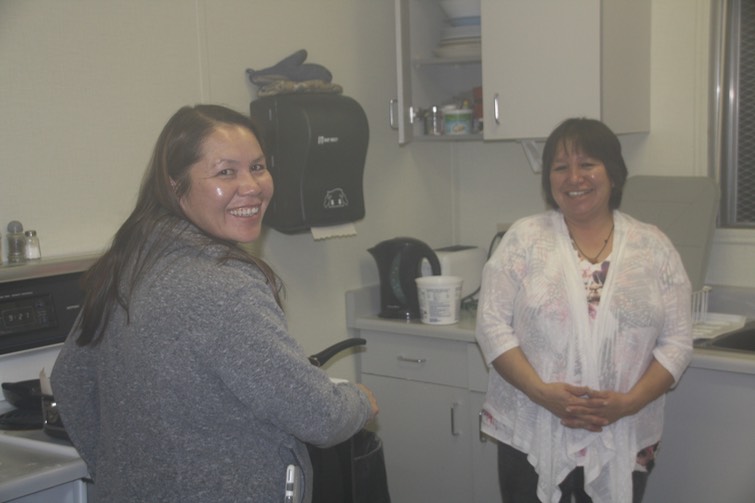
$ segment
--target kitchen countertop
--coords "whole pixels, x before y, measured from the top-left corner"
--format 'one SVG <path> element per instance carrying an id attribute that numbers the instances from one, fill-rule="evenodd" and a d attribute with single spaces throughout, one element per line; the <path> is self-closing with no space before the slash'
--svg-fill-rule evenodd
<path id="1" fill-rule="evenodd" d="M 73 272 L 84 271 L 91 267 L 100 256 L 96 254 L 87 254 L 85 255 L 80 255 L 44 258 L 38 261 L 33 261 L 17 265 L 4 265 L 0 263 L 0 283 L 51 276 Z"/>
<path id="2" fill-rule="evenodd" d="M 51 437 L 41 430 L 24 430 L 18 431 L 0 430 L 0 501 L 7 501 L 89 477 L 88 472 L 84 462 L 69 442 Z"/>
<path id="3" fill-rule="evenodd" d="M 347 327 L 362 330 L 370 330 L 455 340 L 463 342 L 476 342 L 475 334 L 476 318 L 475 312 L 470 310 L 462 310 L 459 323 L 451 325 L 429 325 L 417 320 L 408 321 L 382 318 L 376 314 L 379 310 L 379 287 L 373 286 L 347 292 L 346 297 Z M 695 348 L 690 367 L 727 372 L 735 372 L 755 375 L 755 353 L 751 353 L 727 350 Z"/>

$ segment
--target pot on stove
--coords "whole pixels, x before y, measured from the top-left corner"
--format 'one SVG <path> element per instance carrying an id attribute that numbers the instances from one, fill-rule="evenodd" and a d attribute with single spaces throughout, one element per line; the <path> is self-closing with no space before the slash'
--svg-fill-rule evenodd
<path id="1" fill-rule="evenodd" d="M 16 382 L 5 382 L 1 384 L 3 394 L 8 403 L 17 408 L 0 415 L 0 429 L 11 430 L 30 430 L 41 429 L 50 436 L 59 438 L 68 439 L 53 396 L 42 393 L 40 378 Z"/>
<path id="2" fill-rule="evenodd" d="M 0 429 L 5 430 L 22 430 L 43 429 L 42 395 L 41 388 L 39 379 L 34 379 L 16 382 L 2 382 L 2 389 L 3 395 L 7 402 L 15 408 L 0 415 Z"/>
<path id="3" fill-rule="evenodd" d="M 16 382 L 4 382 L 1 384 L 3 395 L 7 402 L 16 408 L 30 410 L 40 410 L 42 393 L 40 379 L 34 379 Z"/>

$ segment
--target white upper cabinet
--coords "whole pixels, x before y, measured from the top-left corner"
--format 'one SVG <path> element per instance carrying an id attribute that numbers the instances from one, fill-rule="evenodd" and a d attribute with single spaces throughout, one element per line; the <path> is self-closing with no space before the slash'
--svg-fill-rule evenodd
<path id="1" fill-rule="evenodd" d="M 448 22 L 437 0 L 396 0 L 398 79 L 398 100 L 391 107 L 391 124 L 399 130 L 399 143 L 407 143 L 413 136 L 425 138 L 422 122 L 415 115 L 418 110 L 452 101 L 454 97 L 468 95 L 473 88 L 482 84 L 483 96 L 483 134 L 459 138 L 442 136 L 431 139 L 457 139 L 482 138 L 489 140 L 542 139 L 560 122 L 569 117 L 588 117 L 602 119 L 617 133 L 647 132 L 650 124 L 650 0 L 481 0 L 481 57 L 449 58 L 436 57 L 435 53 Z"/>
<path id="2" fill-rule="evenodd" d="M 414 139 L 440 140 L 454 140 L 481 139 L 481 135 L 428 136 L 424 134 L 424 120 L 418 115 L 433 106 L 439 107 L 465 98 L 471 101 L 473 88 L 481 86 L 481 54 L 439 57 L 435 52 L 440 48 L 444 35 L 444 30 L 450 26 L 438 0 L 395 0 L 398 96 L 390 105 L 390 125 L 399 131 L 399 143 L 404 144 Z"/>
<path id="3" fill-rule="evenodd" d="M 482 70 L 486 121 L 486 139 L 536 138 L 546 136 L 562 119 L 573 116 L 601 117 L 600 98 L 600 0 L 540 0 L 500 1 L 492 0 L 483 3 L 483 27 L 484 31 L 483 56 L 485 63 Z"/>

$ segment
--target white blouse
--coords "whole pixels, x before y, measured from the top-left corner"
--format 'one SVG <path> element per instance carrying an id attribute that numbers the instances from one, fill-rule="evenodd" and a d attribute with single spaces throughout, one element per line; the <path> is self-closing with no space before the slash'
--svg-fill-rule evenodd
<path id="1" fill-rule="evenodd" d="M 678 252 L 661 230 L 614 210 L 615 228 L 610 263 L 594 321 L 590 322 L 587 297 L 578 260 L 561 212 L 550 211 L 518 220 L 505 235 L 484 268 L 477 317 L 477 338 L 488 365 L 504 352 L 519 346 L 543 381 L 584 385 L 594 389 L 627 392 L 635 385 L 654 357 L 678 382 L 692 355 L 691 286 Z M 586 491 L 597 502 L 623 502 L 632 500 L 632 474 L 638 450 L 658 442 L 663 428 L 663 395 L 633 416 L 625 417 L 596 433 L 562 426 L 558 417 L 533 402 L 491 368 L 483 418 L 483 432 L 527 454 L 539 476 L 538 495 L 544 501 L 557 502 L 560 496 L 558 485 L 576 466 L 584 466 Z"/>

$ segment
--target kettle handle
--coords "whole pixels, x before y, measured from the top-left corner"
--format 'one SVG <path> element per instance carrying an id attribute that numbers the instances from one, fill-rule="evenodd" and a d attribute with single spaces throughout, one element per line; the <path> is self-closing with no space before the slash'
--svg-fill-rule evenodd
<path id="1" fill-rule="evenodd" d="M 423 257 L 429 261 L 431 268 L 432 275 L 439 275 L 442 273 L 439 259 L 436 253 L 430 248 L 427 255 Z"/>
<path id="2" fill-rule="evenodd" d="M 416 288 L 415 279 L 422 276 L 422 263 L 424 259 L 428 260 L 431 267 L 432 275 L 437 275 L 441 274 L 441 269 L 440 262 L 435 252 L 425 243 L 417 240 L 403 250 L 402 249 L 401 262 L 399 267 L 400 277 L 404 280 L 402 285 L 404 293 L 407 293 L 407 297 L 413 300 L 416 296 Z"/>
<path id="3" fill-rule="evenodd" d="M 432 275 L 441 275 L 441 267 L 439 259 L 436 253 L 430 246 L 423 242 L 417 240 L 408 248 L 404 250 L 405 255 L 402 261 L 408 267 L 412 270 L 402 269 L 403 277 L 411 277 L 412 281 L 417 277 L 422 276 L 422 264 L 425 259 L 429 262 Z"/>

